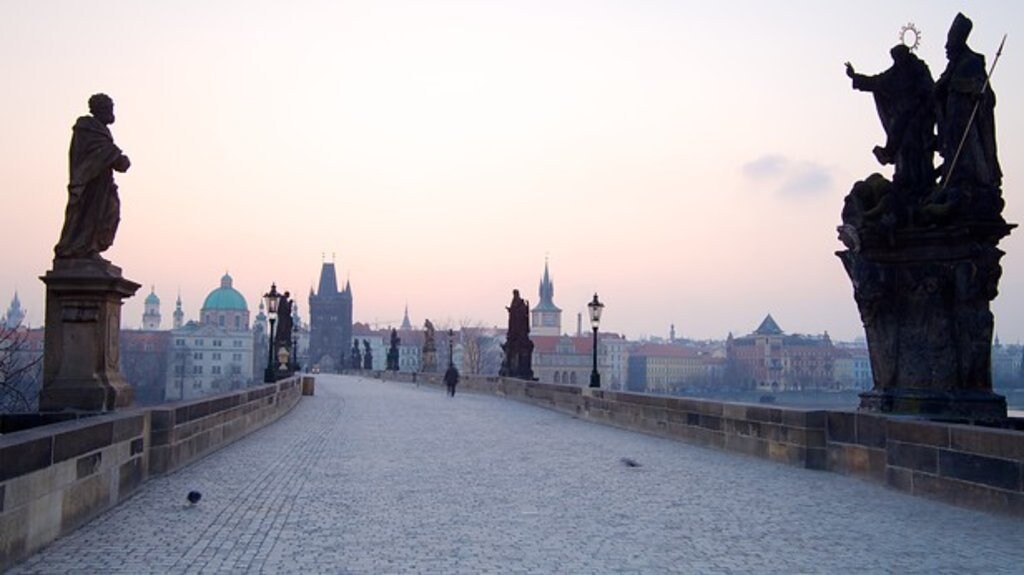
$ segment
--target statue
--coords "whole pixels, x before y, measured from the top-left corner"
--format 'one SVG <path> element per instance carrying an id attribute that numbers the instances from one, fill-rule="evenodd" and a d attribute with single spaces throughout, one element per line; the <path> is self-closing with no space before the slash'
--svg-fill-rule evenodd
<path id="1" fill-rule="evenodd" d="M 533 342 L 529 339 L 529 304 L 521 298 L 518 289 L 513 289 L 513 301 L 506 308 L 509 314 L 508 327 L 505 343 L 501 345 L 505 356 L 498 375 L 533 380 L 532 361 Z"/>
<path id="2" fill-rule="evenodd" d="M 353 346 L 350 353 L 350 364 L 353 369 L 360 369 L 362 365 L 362 361 L 358 339 L 353 339 Z"/>
<path id="3" fill-rule="evenodd" d="M 289 291 L 285 291 L 283 295 L 279 296 L 279 301 L 277 310 L 278 320 L 275 336 L 275 344 L 278 348 L 285 347 L 291 350 L 292 344 L 293 321 L 292 314 L 292 302 Z"/>
<path id="4" fill-rule="evenodd" d="M 938 124 L 938 150 L 943 159 L 941 170 L 941 185 L 929 198 L 924 210 L 933 222 L 941 225 L 959 217 L 1005 224 L 1001 214 L 1004 204 L 1001 195 L 1001 169 L 997 158 L 994 119 L 995 96 L 992 91 L 983 56 L 972 51 L 965 43 L 973 26 L 971 20 L 958 12 L 949 31 L 946 44 L 947 66 L 934 87 Z"/>
<path id="5" fill-rule="evenodd" d="M 46 284 L 46 310 L 42 383 L 39 398 L 39 411 L 104 412 L 132 404 L 133 389 L 120 372 L 120 333 L 122 300 L 135 294 L 140 285 L 122 277 L 121 269 L 99 255 L 113 244 L 120 217 L 120 203 L 112 172 L 125 172 L 131 167 L 130 161 L 114 143 L 109 127 L 115 120 L 113 100 L 103 94 L 94 94 L 88 101 L 90 115 L 79 117 L 73 127 L 69 153 L 68 198 L 60 237 L 54 248 L 53 269 L 40 279 Z"/>
<path id="6" fill-rule="evenodd" d="M 935 181 L 934 156 L 934 128 L 935 120 L 932 102 L 933 80 L 929 67 L 904 44 L 898 44 L 889 51 L 894 63 L 890 68 L 875 76 L 868 76 L 857 73 L 849 62 L 845 63 L 847 76 L 851 78 L 854 89 L 874 94 L 877 111 L 886 133 L 886 143 L 884 147 L 876 146 L 873 151 L 876 158 L 882 165 L 894 164 L 894 183 L 914 195 L 918 199 L 928 192 Z M 908 198 L 908 203 L 912 203 L 915 198 Z"/>
<path id="7" fill-rule="evenodd" d="M 392 328 L 390 338 L 390 345 L 387 354 L 387 369 L 390 371 L 399 371 L 399 350 L 400 340 L 396 329 Z"/>
<path id="8" fill-rule="evenodd" d="M 373 360 L 372 353 L 369 342 L 367 340 L 363 340 L 364 351 L 363 354 L 363 369 L 368 370 L 373 370 Z"/>
<path id="9" fill-rule="evenodd" d="M 973 26 L 970 19 L 958 12 L 948 33 L 945 47 L 948 63 L 935 86 L 938 120 L 939 152 L 943 156 L 942 175 L 943 183 L 950 185 L 964 184 L 989 187 L 1000 187 L 1002 172 L 997 158 L 994 117 L 995 96 L 988 82 L 985 57 L 972 51 L 966 43 Z M 959 148 L 961 156 L 955 157 Z"/>
<path id="10" fill-rule="evenodd" d="M 925 92 L 931 81 L 927 66 L 905 47 L 892 48 L 893 66 L 878 76 L 862 76 L 846 65 L 855 88 L 873 92 L 887 136 L 886 145 L 873 150 L 879 162 L 896 164 L 892 182 L 877 172 L 856 183 L 844 201 L 839 237 L 847 249 L 837 252 L 852 283 L 869 350 L 875 387 L 861 395 L 861 410 L 912 414 L 957 421 L 996 421 L 1006 417 L 1006 399 L 992 392 L 991 349 L 994 322 L 989 303 L 997 296 L 1003 252 L 996 246 L 1014 227 L 1002 219 L 1001 174 L 995 153 L 993 100 L 983 58 L 966 47 L 971 21 L 958 13 L 949 32 L 947 43 L 948 66 L 929 93 Z M 932 165 L 936 148 L 945 160 L 937 174 Z"/>
<path id="11" fill-rule="evenodd" d="M 119 222 L 120 203 L 112 171 L 126 172 L 132 163 L 114 143 L 108 126 L 115 122 L 113 101 L 106 94 L 95 94 L 88 100 L 90 115 L 79 117 L 74 126 L 69 153 L 69 172 L 68 199 L 61 236 L 54 250 L 56 259 L 87 259 L 102 260 L 99 254 L 112 246 Z"/>
<path id="12" fill-rule="evenodd" d="M 426 373 L 432 373 L 437 371 L 437 355 L 435 333 L 435 327 L 429 319 L 426 319 L 424 323 L 424 342 L 422 350 L 422 361 L 421 370 Z"/>

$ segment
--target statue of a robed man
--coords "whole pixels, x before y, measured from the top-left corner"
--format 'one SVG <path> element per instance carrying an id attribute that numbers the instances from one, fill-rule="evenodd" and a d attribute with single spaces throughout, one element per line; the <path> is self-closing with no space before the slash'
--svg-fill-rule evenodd
<path id="1" fill-rule="evenodd" d="M 69 153 L 69 171 L 68 198 L 61 236 L 54 250 L 53 268 L 40 278 L 46 285 L 46 309 L 43 376 L 39 399 L 39 411 L 103 412 L 132 405 L 133 389 L 120 372 L 120 315 L 123 300 L 133 295 L 140 286 L 122 276 L 121 269 L 99 256 L 113 244 L 120 217 L 120 203 L 112 172 L 125 172 L 132 164 L 114 142 L 108 126 L 115 122 L 113 100 L 104 94 L 94 94 L 88 101 L 90 115 L 80 117 L 74 124 Z"/>
<path id="2" fill-rule="evenodd" d="M 112 172 L 126 172 L 131 164 L 128 157 L 115 145 L 109 127 L 115 120 L 113 100 L 101 92 L 90 97 L 88 102 L 90 115 L 79 117 L 74 125 L 69 154 L 69 170 L 68 201 L 60 239 L 55 248 L 56 259 L 101 259 L 99 254 L 112 246 L 120 218 L 120 203 Z"/>

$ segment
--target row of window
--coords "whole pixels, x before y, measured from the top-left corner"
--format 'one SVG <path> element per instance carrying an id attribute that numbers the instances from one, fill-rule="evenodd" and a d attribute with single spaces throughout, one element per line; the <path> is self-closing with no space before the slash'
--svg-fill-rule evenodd
<path id="1" fill-rule="evenodd" d="M 200 365 L 194 365 L 192 368 L 192 375 L 202 375 L 204 372 L 204 366 Z M 174 375 L 179 376 L 184 375 L 185 371 L 185 366 L 179 365 L 174 365 Z M 222 375 L 222 366 L 216 365 L 211 367 L 210 373 L 213 375 Z M 232 365 L 230 371 L 232 375 L 241 375 L 241 366 L 237 365 Z"/>
<path id="2" fill-rule="evenodd" d="M 193 359 L 198 360 L 204 360 L 204 352 L 198 352 L 193 352 Z M 211 355 L 211 359 L 215 361 L 222 359 L 222 354 L 219 352 L 213 352 Z M 242 361 L 242 353 L 232 353 L 232 361 Z"/>
<path id="3" fill-rule="evenodd" d="M 175 341 L 175 347 L 186 347 L 186 339 L 182 338 L 177 338 Z M 204 346 L 204 339 L 195 339 L 192 344 L 196 347 L 200 347 Z M 216 339 L 212 341 L 212 347 L 223 347 L 223 340 Z M 244 345 L 242 340 L 232 340 L 233 347 L 240 348 Z"/>

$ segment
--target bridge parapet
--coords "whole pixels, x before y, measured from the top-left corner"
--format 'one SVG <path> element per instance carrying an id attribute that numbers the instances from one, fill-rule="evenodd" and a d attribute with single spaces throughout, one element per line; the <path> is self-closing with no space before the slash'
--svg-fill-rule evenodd
<path id="1" fill-rule="evenodd" d="M 851 411 L 812 410 L 604 390 L 512 379 L 469 375 L 460 378 L 459 389 L 506 397 L 567 413 L 579 418 L 705 446 L 746 454 L 795 466 L 855 476 L 912 494 L 971 508 L 1024 517 L 1024 420 L 1008 418 L 1004 428 L 930 421 L 918 418 Z M 376 377 L 442 386 L 441 375 L 392 372 L 369 372 Z"/>
<path id="2" fill-rule="evenodd" d="M 295 406 L 301 396 L 303 381 L 312 377 L 298 376 L 275 383 L 196 400 L 84 417 L 73 414 L 46 414 L 0 417 L 0 572 L 130 496 L 148 477 L 174 471 L 278 419 Z"/>

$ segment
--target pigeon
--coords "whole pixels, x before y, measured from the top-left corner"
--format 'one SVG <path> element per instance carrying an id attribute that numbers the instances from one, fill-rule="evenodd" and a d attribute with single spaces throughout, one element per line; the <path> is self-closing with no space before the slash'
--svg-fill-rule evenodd
<path id="1" fill-rule="evenodd" d="M 632 459 L 627 457 L 620 458 L 620 460 L 623 465 L 627 467 L 641 467 L 640 463 Z"/>
<path id="2" fill-rule="evenodd" d="M 187 498 L 190 505 L 194 505 L 198 503 L 202 496 L 200 492 L 192 490 L 188 493 Z"/>

